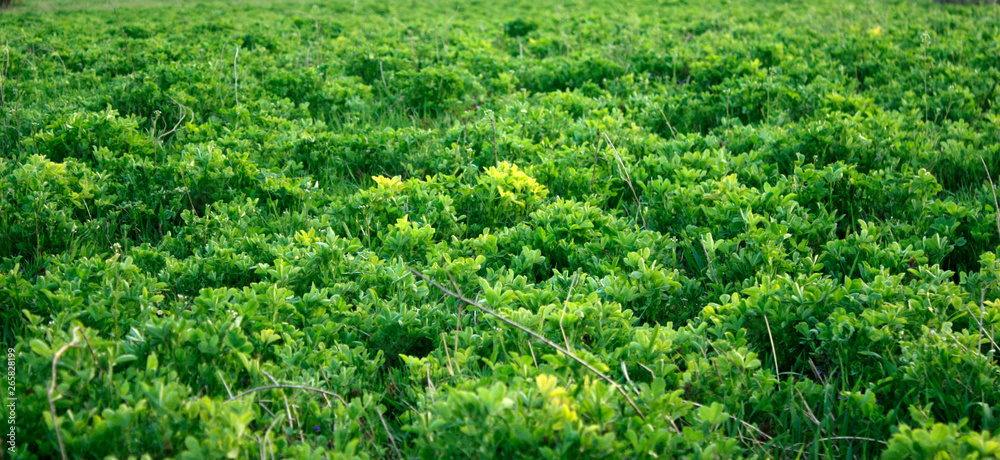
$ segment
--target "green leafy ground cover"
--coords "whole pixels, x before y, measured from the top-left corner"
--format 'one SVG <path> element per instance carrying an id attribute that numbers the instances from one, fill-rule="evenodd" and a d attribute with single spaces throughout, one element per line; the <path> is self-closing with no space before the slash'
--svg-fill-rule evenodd
<path id="1" fill-rule="evenodd" d="M 303 2 L 98 4 L 28 2 L 0 16 L 0 319 L 3 341 L 16 355 L 17 458 L 152 458 L 773 457 L 987 458 L 1000 456 L 999 262 L 1000 224 L 987 170 L 1000 176 L 1000 9 L 904 1 L 554 2 Z M 616 382 L 636 404 L 564 354 L 454 299 L 407 270 L 408 266 L 566 348 Z"/>

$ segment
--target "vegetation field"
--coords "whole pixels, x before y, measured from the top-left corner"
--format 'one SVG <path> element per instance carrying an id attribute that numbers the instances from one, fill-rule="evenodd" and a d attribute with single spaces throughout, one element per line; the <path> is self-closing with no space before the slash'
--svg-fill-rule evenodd
<path id="1" fill-rule="evenodd" d="M 1000 456 L 1000 217 L 994 183 L 1000 176 L 1000 8 L 903 0 L 298 1 L 120 1 L 23 0 L 0 14 L 0 338 L 9 360 L 3 387 L 3 458 L 239 458 L 995 458 Z"/>

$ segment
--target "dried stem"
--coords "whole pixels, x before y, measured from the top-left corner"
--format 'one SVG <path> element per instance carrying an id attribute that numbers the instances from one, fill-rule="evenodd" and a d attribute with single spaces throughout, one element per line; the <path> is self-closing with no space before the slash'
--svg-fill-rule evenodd
<path id="1" fill-rule="evenodd" d="M 238 63 L 237 63 L 239 51 L 239 46 L 237 45 L 235 49 L 233 65 L 234 67 L 234 85 L 235 101 L 237 106 L 239 105 L 238 92 Z"/>
<path id="2" fill-rule="evenodd" d="M 9 41 L 6 41 L 4 48 L 4 65 L 3 70 L 0 74 L 0 107 L 6 107 L 5 90 L 9 65 Z"/>
<path id="3" fill-rule="evenodd" d="M 637 395 L 641 394 L 639 390 L 631 380 L 627 370 L 627 366 L 626 366 L 625 362 L 620 362 L 623 373 L 624 376 L 626 380 L 636 393 Z"/>
<path id="4" fill-rule="evenodd" d="M 766 310 L 762 310 L 762 314 L 764 318 L 765 324 L 767 330 L 770 343 L 772 350 L 772 354 L 774 362 L 775 372 L 775 376 L 780 382 L 780 372 L 778 366 L 778 359 L 775 345 L 774 344 L 772 332 L 769 323 L 767 316 Z"/>
<path id="5" fill-rule="evenodd" d="M 408 270 L 412 273 L 451 297 L 465 304 L 496 318 L 505 324 L 520 330 L 561 353 L 580 364 L 585 368 L 599 377 L 617 390 L 644 421 L 645 416 L 625 390 L 616 382 L 608 376 L 569 350 L 555 343 L 536 332 L 520 324 L 501 315 L 490 308 L 479 304 L 449 289 L 417 270 L 408 266 Z"/>
<path id="6" fill-rule="evenodd" d="M 126 49 L 133 75 L 136 71 L 130 48 L 128 37 L 125 31 L 116 7 L 110 0 L 108 0 L 109 5 L 111 6 L 114 13 L 119 26 L 120 30 L 125 41 Z"/>
<path id="7" fill-rule="evenodd" d="M 847 436 L 836 436 L 832 437 L 822 438 L 815 441 L 816 443 L 820 443 L 828 441 L 844 440 L 855 441 L 860 441 L 873 442 L 878 443 L 884 445 L 888 444 L 884 441 L 865 437 Z M 811 443 L 798 443 L 800 444 L 795 444 L 796 446 L 809 444 Z"/>
<path id="8" fill-rule="evenodd" d="M 452 378 L 455 374 L 452 363 L 452 359 L 450 353 L 447 341 L 447 335 L 443 332 L 441 333 L 442 343 L 444 347 L 447 359 L 447 368 Z M 456 351 L 457 354 L 457 348 Z"/>
<path id="9" fill-rule="evenodd" d="M 662 107 L 657 107 L 661 114 L 667 126 L 670 130 L 674 138 L 676 138 L 678 134 L 678 133 L 671 124 L 666 116 L 664 111 L 663 111 Z"/>
<path id="10" fill-rule="evenodd" d="M 381 60 L 380 59 L 379 64 L 380 75 L 383 85 L 383 86 L 387 93 L 389 90 L 384 74 L 383 64 Z"/>
<path id="11" fill-rule="evenodd" d="M 47 393 L 47 397 L 54 429 L 56 436 L 62 459 L 66 460 L 67 457 L 58 421 L 57 413 L 55 408 L 53 396 L 57 390 L 57 369 L 58 363 L 64 353 L 71 348 L 79 345 L 79 335 L 84 335 L 81 327 L 78 326 L 73 329 L 72 334 L 73 338 L 72 341 L 62 346 L 55 354 L 52 361 L 52 378 Z"/>
<path id="12" fill-rule="evenodd" d="M 282 391 L 282 396 L 288 418 L 289 428 L 294 429 L 293 417 L 290 410 L 290 406 L 286 395 Z M 280 385 L 274 377 L 270 374 L 262 369 L 261 368 L 261 372 L 275 385 Z"/>
<path id="13" fill-rule="evenodd" d="M 395 108 L 397 104 L 403 100 L 403 96 L 400 96 L 384 111 L 379 115 L 374 124 L 375 126 L 379 125 L 384 117 Z"/>
<path id="14" fill-rule="evenodd" d="M 498 147 L 496 130 L 495 119 L 495 112 L 491 111 L 491 116 L 490 120 L 492 129 L 493 139 L 494 163 L 498 165 Z"/>
<path id="15" fill-rule="evenodd" d="M 753 425 L 742 420 L 732 415 L 728 415 L 730 419 L 735 421 L 747 428 L 755 432 L 760 436 L 768 440 L 774 439 Z M 697 402 L 689 401 L 684 401 L 689 403 L 698 408 L 704 407 L 705 406 Z"/>
<path id="16" fill-rule="evenodd" d="M 565 345 L 567 350 L 572 350 L 567 337 L 563 324 L 563 322 L 571 295 L 574 287 L 579 275 L 579 272 L 576 272 L 569 288 L 562 312 L 559 323 L 559 325 Z"/>
<path id="17" fill-rule="evenodd" d="M 601 132 L 607 142 L 614 152 L 615 158 L 620 168 L 621 173 L 625 174 L 623 178 L 629 187 L 637 204 L 637 211 L 638 215 L 642 220 L 643 228 L 647 228 L 647 224 L 643 214 L 641 201 L 638 196 L 634 188 L 627 169 L 625 168 L 624 163 L 607 133 Z"/>
<path id="18" fill-rule="evenodd" d="M 505 324 L 520 330 L 577 362 L 613 387 L 616 391 L 624 397 L 629 404 L 643 420 L 646 420 L 645 416 L 622 386 L 575 354 L 535 332 L 501 315 L 488 307 L 476 303 L 450 290 L 421 272 L 407 265 L 409 271 L 449 296 L 465 304 L 496 318 Z M 729 414 L 730 418 L 768 441 L 774 439 L 753 425 Z M 681 400 L 696 407 L 704 407 L 701 403 L 687 400 Z M 670 420 L 671 424 L 676 431 L 680 431 L 674 421 Z"/>
<path id="19" fill-rule="evenodd" d="M 226 402 L 231 402 L 252 393 L 272 389 L 296 389 L 316 392 L 319 393 L 337 398 L 340 402 L 346 406 L 346 402 L 339 394 L 316 388 L 302 385 L 295 385 L 280 384 L 276 385 L 272 385 L 257 387 L 243 392 L 229 398 Z"/>
<path id="20" fill-rule="evenodd" d="M 187 109 L 190 113 L 190 117 L 193 122 L 194 115 L 194 111 L 188 107 L 180 103 L 170 96 L 166 95 L 174 104 L 178 106 L 178 109 L 180 113 L 180 116 L 177 122 L 170 131 L 165 132 L 156 137 L 159 142 L 166 136 L 176 132 L 178 128 L 189 114 L 184 110 Z"/>
<path id="21" fill-rule="evenodd" d="M 272 459 L 274 458 L 273 445 L 269 441 L 270 434 L 273 429 L 280 421 L 284 414 L 279 414 L 272 422 L 269 426 L 263 437 L 264 444 L 267 445 L 267 451 Z M 266 446 L 261 446 L 261 449 L 264 450 Z"/>
<path id="22" fill-rule="evenodd" d="M 382 425 L 385 431 L 395 453 L 398 459 L 402 460 L 403 457 L 397 446 L 395 441 L 381 411 L 376 407 L 376 412 L 378 415 Z"/>
<path id="23" fill-rule="evenodd" d="M 990 343 L 1000 352 L 1000 345 L 997 344 L 992 334 L 984 330 L 985 299 L 985 294 L 998 280 L 994 280 L 981 289 L 981 296 L 979 304 L 980 310 L 980 315 L 978 319 L 975 318 L 975 314 L 969 308 L 969 312 L 972 317 L 977 320 L 979 328 L 979 346 L 981 346 L 983 336 L 987 337 Z"/>
<path id="24" fill-rule="evenodd" d="M 229 396 L 232 397 L 233 395 L 228 384 L 225 379 L 220 370 L 217 370 L 217 373 L 225 388 Z"/>
<path id="25" fill-rule="evenodd" d="M 996 216 L 997 228 L 998 232 L 998 236 L 1000 236 L 1000 206 L 998 203 L 996 191 L 995 186 L 992 180 L 989 169 L 985 162 L 984 158 L 980 154 L 980 158 L 986 172 L 990 184 L 994 202 L 994 208 Z"/>

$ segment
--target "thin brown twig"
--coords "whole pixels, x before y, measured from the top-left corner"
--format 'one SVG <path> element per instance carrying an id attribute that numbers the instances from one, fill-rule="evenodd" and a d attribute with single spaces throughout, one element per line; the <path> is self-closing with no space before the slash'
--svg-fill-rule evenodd
<path id="1" fill-rule="evenodd" d="M 456 323 L 456 330 L 461 331 L 462 329 L 462 322 L 464 310 L 461 305 L 459 305 L 457 314 Z M 452 286 L 457 293 L 464 296 L 460 286 L 457 283 L 451 273 L 446 271 Z"/>
<path id="2" fill-rule="evenodd" d="M 188 183 L 186 176 L 181 172 L 181 177 L 185 185 L 184 190 L 187 197 L 192 210 L 195 216 L 199 216 L 197 210 L 190 193 L 190 186 Z"/>
<path id="3" fill-rule="evenodd" d="M 654 371 L 647 366 L 641 363 L 637 363 L 637 364 L 651 374 L 651 375 L 654 380 L 656 379 L 656 375 Z"/>
<path id="4" fill-rule="evenodd" d="M 430 374 L 430 365 L 425 366 L 426 374 L 426 378 L 431 397 L 432 404 L 435 404 L 435 396 L 437 392 L 436 387 L 434 384 Z"/>
<path id="5" fill-rule="evenodd" d="M 416 269 L 406 266 L 410 272 L 448 295 L 465 304 L 496 318 L 501 322 L 524 332 L 546 345 L 558 351 L 576 362 L 605 381 L 619 392 L 636 412 L 643 421 L 647 418 L 624 389 L 616 382 L 608 376 L 572 352 L 528 328 L 499 314 L 490 308 L 476 303 L 447 288 Z"/>

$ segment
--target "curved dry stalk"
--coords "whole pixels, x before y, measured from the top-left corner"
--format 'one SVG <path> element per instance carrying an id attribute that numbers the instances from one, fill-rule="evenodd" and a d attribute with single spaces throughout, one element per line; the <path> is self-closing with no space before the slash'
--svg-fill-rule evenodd
<path id="1" fill-rule="evenodd" d="M 395 453 L 398 459 L 402 460 L 403 456 L 399 450 L 381 411 L 376 407 L 375 409 L 378 416 L 390 442 Z"/>
<path id="2" fill-rule="evenodd" d="M 612 149 L 620 169 L 620 172 L 624 174 L 623 178 L 629 187 L 637 204 L 637 214 L 642 220 L 643 228 L 647 228 L 647 224 L 644 215 L 641 202 L 633 186 L 628 170 L 625 168 L 624 163 L 607 133 L 603 132 L 600 134 L 603 135 L 608 144 Z"/>
<path id="3" fill-rule="evenodd" d="M 263 441 L 258 435 L 254 434 L 254 438 L 257 440 L 260 447 L 260 456 L 261 460 L 266 460 Z"/>
<path id="4" fill-rule="evenodd" d="M 297 389 L 316 392 L 319 393 L 337 398 L 340 402 L 346 406 L 346 402 L 339 394 L 316 388 L 302 385 L 289 385 L 280 384 L 276 385 L 271 385 L 253 388 L 245 391 L 229 398 L 225 402 L 230 402 L 252 393 L 272 389 Z"/>
<path id="5" fill-rule="evenodd" d="M 265 448 L 266 447 L 269 454 L 272 459 L 274 459 L 273 444 L 269 442 L 269 436 L 274 427 L 280 422 L 282 417 L 284 417 L 284 414 L 279 413 L 277 417 L 274 419 L 265 432 L 263 438 L 264 445 L 261 446 L 262 456 Z"/>
<path id="6" fill-rule="evenodd" d="M 762 309 L 762 313 L 765 322 L 772 351 L 774 361 L 775 373 L 775 377 L 780 380 L 780 373 L 777 361 L 778 361 L 777 356 L 776 348 L 774 343 L 772 334 L 767 315 L 766 309 Z"/>
<path id="7" fill-rule="evenodd" d="M 998 235 L 1000 235 L 1000 203 L 999 205 L 994 184 L 992 180 L 990 172 L 985 162 L 984 158 L 980 154 L 980 158 L 986 172 L 990 184 L 994 202 L 995 207 L 996 219 L 997 225 Z"/>
<path id="8" fill-rule="evenodd" d="M 171 130 L 158 135 L 156 139 L 160 142 L 166 136 L 171 134 L 177 131 L 179 127 L 188 116 L 188 112 L 190 112 L 190 118 L 193 122 L 194 117 L 194 113 L 192 109 L 182 104 L 177 101 L 172 97 L 168 95 L 164 95 L 168 98 L 176 105 L 178 106 L 180 117 Z"/>
<path id="9" fill-rule="evenodd" d="M 981 296 L 979 304 L 980 312 L 979 318 L 976 318 L 975 315 L 967 305 L 965 306 L 973 319 L 977 321 L 979 328 L 979 336 L 980 348 L 984 335 L 992 345 L 998 350 L 1000 350 L 1000 344 L 999 346 L 990 332 L 985 331 L 984 326 L 985 304 L 985 294 L 998 280 L 994 280 L 981 289 Z"/>
<path id="10" fill-rule="evenodd" d="M 282 396 L 286 411 L 289 421 L 289 428 L 294 430 L 294 424 L 291 412 L 289 403 L 286 395 L 282 391 Z M 274 377 L 270 374 L 262 369 L 261 368 L 261 372 L 275 385 L 280 385 Z"/>
<path id="11" fill-rule="evenodd" d="M 617 392 L 623 396 L 628 403 L 645 422 L 646 417 L 629 395 L 620 385 L 608 376 L 572 352 L 528 328 L 501 315 L 488 307 L 478 304 L 459 294 L 450 290 L 414 268 L 406 266 L 411 273 L 440 290 L 449 296 L 465 304 L 496 318 L 505 324 L 522 331 L 580 364 L 613 387 Z"/>
<path id="12" fill-rule="evenodd" d="M 667 126 L 670 130 L 674 138 L 675 138 L 679 135 L 677 131 L 671 124 L 666 116 L 664 111 L 663 111 L 662 107 L 657 106 L 657 107 L 661 114 Z"/>
<path id="13" fill-rule="evenodd" d="M 447 295 L 461 302 L 496 318 L 505 324 L 520 330 L 577 362 L 596 375 L 614 388 L 618 393 L 622 395 L 643 421 L 647 420 L 645 416 L 621 385 L 573 353 L 536 332 L 521 325 L 503 316 L 489 308 L 474 302 L 450 290 L 421 272 L 407 265 L 408 270 L 416 276 L 440 290 Z M 748 429 L 754 432 L 759 436 L 769 441 L 774 439 L 772 437 L 755 426 L 728 413 L 728 417 Z M 705 406 L 701 404 L 681 398 L 681 401 L 700 408 Z M 675 431 L 680 432 L 679 428 L 673 420 L 668 418 Z"/>
<path id="14" fill-rule="evenodd" d="M 233 395 L 228 384 L 225 379 L 220 370 L 217 369 L 217 374 L 222 382 L 229 396 L 232 397 Z"/>
<path id="15" fill-rule="evenodd" d="M 81 331 L 81 335 L 95 362 L 95 366 L 98 371 L 102 370 L 101 369 L 99 361 L 95 351 L 85 333 L 82 332 L 82 328 L 78 327 Z"/>
<path id="16" fill-rule="evenodd" d="M 7 78 L 7 74 L 9 67 L 10 60 L 9 55 L 9 39 L 4 46 L 4 66 L 0 74 L 0 107 L 6 107 L 5 93 L 5 89 Z"/>
<path id="17" fill-rule="evenodd" d="M 73 329 L 72 333 L 73 337 L 72 341 L 62 346 L 55 354 L 52 361 L 52 378 L 47 393 L 47 398 L 54 429 L 62 460 L 67 460 L 67 457 L 59 426 L 58 419 L 53 397 L 54 394 L 57 390 L 57 369 L 58 363 L 64 353 L 71 348 L 79 345 L 79 338 L 78 333 L 82 334 L 82 327 L 78 326 Z"/>
<path id="18" fill-rule="evenodd" d="M 498 148 L 496 131 L 495 118 L 495 114 L 491 109 L 491 117 L 490 119 L 492 130 L 493 135 L 494 163 L 498 165 Z"/>
<path id="19" fill-rule="evenodd" d="M 229 396 L 232 397 L 233 395 L 228 384 L 225 379 L 221 372 L 222 371 L 217 370 L 217 374 L 222 382 Z M 272 417 L 276 416 L 272 411 L 265 406 L 262 402 L 258 401 L 258 405 L 266 412 Z"/>
<path id="20" fill-rule="evenodd" d="M 239 106 L 238 89 L 238 61 L 239 47 L 238 44 L 235 50 L 233 63 L 234 73 L 234 86 L 235 102 L 237 106 Z"/>
<path id="21" fill-rule="evenodd" d="M 576 272 L 571 282 L 563 308 L 559 323 L 559 325 L 566 348 L 568 350 L 572 350 L 567 337 L 563 324 L 567 309 L 569 300 L 570 300 L 574 286 L 579 276 L 579 272 Z"/>
<path id="22" fill-rule="evenodd" d="M 452 377 L 456 376 L 452 365 L 452 361 L 450 353 L 447 342 L 447 335 L 443 332 L 441 333 L 442 343 L 444 346 L 445 352 L 447 359 L 447 369 Z M 457 354 L 457 347 L 456 352 Z"/>
<path id="23" fill-rule="evenodd" d="M 125 31 L 122 24 L 118 11 L 114 4 L 109 0 L 108 0 L 108 4 L 111 6 L 123 37 L 126 47 L 127 54 L 132 71 L 133 75 L 136 71 L 130 48 L 128 36 Z"/>
<path id="24" fill-rule="evenodd" d="M 833 437 L 822 438 L 815 441 L 817 443 L 829 441 L 845 440 L 852 441 L 860 441 L 873 442 L 878 443 L 884 445 L 888 444 L 884 441 L 876 439 L 864 437 L 850 436 L 835 436 Z M 795 446 L 811 444 L 813 442 L 802 443 L 794 444 Z"/>
<path id="25" fill-rule="evenodd" d="M 755 426 L 736 417 L 730 414 L 727 414 L 729 418 L 737 422 L 747 428 L 755 432 L 769 441 L 773 439 L 771 436 L 765 433 Z M 700 408 L 705 406 L 697 402 L 684 400 L 686 402 L 696 407 Z"/>
<path id="26" fill-rule="evenodd" d="M 623 372 L 623 374 L 626 380 L 638 396 L 640 394 L 639 390 L 633 382 L 631 381 L 625 362 L 621 362 L 620 364 Z"/>

